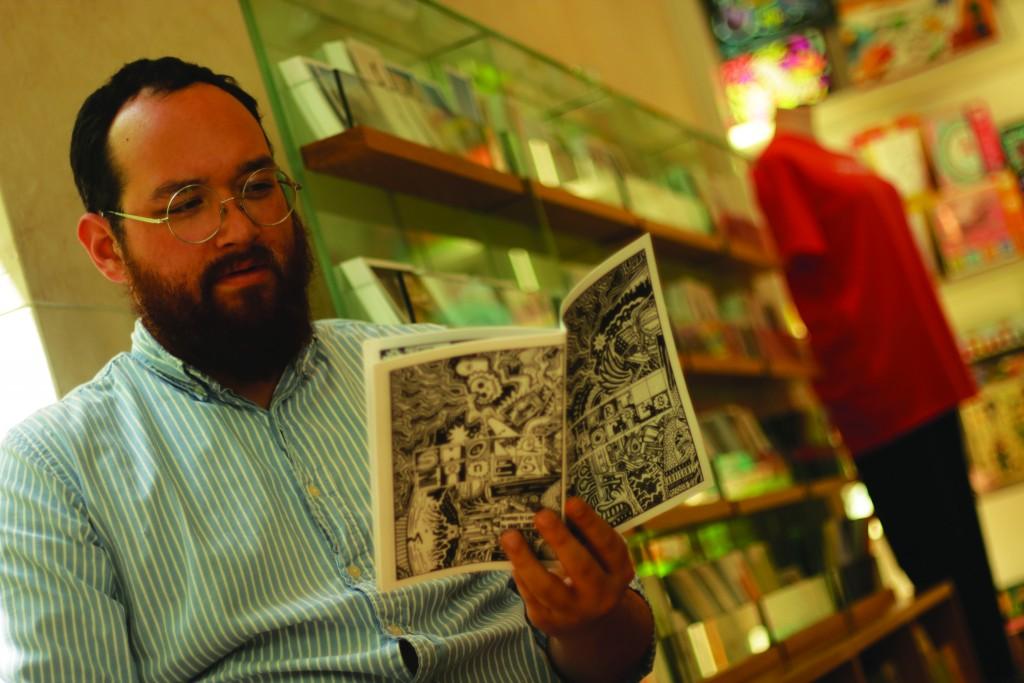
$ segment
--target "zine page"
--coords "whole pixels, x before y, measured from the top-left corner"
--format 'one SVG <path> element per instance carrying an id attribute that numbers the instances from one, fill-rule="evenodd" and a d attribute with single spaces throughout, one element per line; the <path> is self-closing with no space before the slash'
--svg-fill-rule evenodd
<path id="1" fill-rule="evenodd" d="M 656 271 L 650 236 L 645 236 L 624 248 L 597 268 L 572 290 L 562 304 L 562 321 L 567 333 L 566 464 L 567 494 L 580 496 L 621 533 L 673 507 L 709 484 L 711 475 L 694 411 L 684 382 Z"/>
<path id="2" fill-rule="evenodd" d="M 379 588 L 387 590 L 424 579 L 471 571 L 510 568 L 498 539 L 506 529 L 518 529 L 539 555 L 544 556 L 541 540 L 533 526 L 533 515 L 543 506 L 560 511 L 564 449 L 565 335 L 563 331 L 520 331 L 493 339 L 480 336 L 501 334 L 500 327 L 481 330 L 450 330 L 368 342 L 363 350 L 366 357 L 370 448 L 375 498 L 375 549 Z"/>

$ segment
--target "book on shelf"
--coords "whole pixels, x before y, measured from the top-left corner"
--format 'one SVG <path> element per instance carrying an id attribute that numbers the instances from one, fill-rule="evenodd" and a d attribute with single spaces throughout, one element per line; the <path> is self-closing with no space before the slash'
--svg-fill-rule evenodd
<path id="1" fill-rule="evenodd" d="M 293 56 L 278 63 L 279 70 L 292 102 L 311 138 L 317 140 L 329 137 L 342 132 L 346 129 L 347 111 L 335 78 L 334 70 L 330 65 L 301 56 Z"/>
<path id="2" fill-rule="evenodd" d="M 669 598 L 674 607 L 687 622 L 702 622 L 713 618 L 723 612 L 723 607 L 698 576 L 693 568 L 688 566 L 681 566 L 666 575 L 663 579 Z"/>
<path id="3" fill-rule="evenodd" d="M 378 585 L 384 590 L 438 576 L 510 566 L 498 540 L 504 529 L 519 529 L 540 558 L 554 560 L 532 525 L 533 516 L 542 506 L 561 512 L 567 495 L 579 496 L 622 533 L 669 509 L 709 484 L 710 471 L 668 325 L 648 235 L 612 255 L 566 296 L 561 307 L 562 328 L 545 331 L 523 329 L 514 334 L 483 328 L 437 331 L 367 341 L 364 345 L 369 434 L 375 502 L 375 540 Z"/>
<path id="4" fill-rule="evenodd" d="M 344 41 L 350 61 L 356 72 L 366 85 L 387 123 L 386 130 L 407 140 L 425 145 L 430 144 L 413 111 L 404 100 L 404 96 L 395 89 L 392 75 L 384 58 L 376 47 L 350 37 Z"/>

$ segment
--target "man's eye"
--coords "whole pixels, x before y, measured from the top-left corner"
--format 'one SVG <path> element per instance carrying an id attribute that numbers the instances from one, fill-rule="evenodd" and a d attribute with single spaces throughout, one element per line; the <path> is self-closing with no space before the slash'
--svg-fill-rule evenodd
<path id="1" fill-rule="evenodd" d="M 168 213 L 172 215 L 185 215 L 196 212 L 201 210 L 206 203 L 203 197 L 194 195 L 175 200 L 168 208 Z"/>
<path id="2" fill-rule="evenodd" d="M 275 189 L 276 183 L 269 181 L 259 181 L 255 182 L 251 182 L 246 186 L 245 193 L 245 197 L 260 197 L 265 196 Z"/>

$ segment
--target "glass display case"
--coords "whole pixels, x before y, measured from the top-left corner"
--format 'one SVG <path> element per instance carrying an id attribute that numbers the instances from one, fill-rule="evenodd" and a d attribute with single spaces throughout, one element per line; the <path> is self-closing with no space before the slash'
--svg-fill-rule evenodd
<path id="1" fill-rule="evenodd" d="M 851 528 L 834 501 L 848 474 L 811 482 L 796 480 L 755 423 L 769 415 L 805 410 L 806 380 L 814 374 L 798 325 L 757 293 L 779 265 L 747 180 L 747 162 L 726 145 L 456 13 L 433 0 L 240 0 L 284 147 L 280 154 L 302 186 L 301 207 L 335 315 L 385 322 L 434 322 L 452 326 L 483 324 L 556 324 L 557 302 L 582 274 L 625 242 L 644 233 L 652 235 L 662 281 L 674 302 L 671 310 L 693 406 L 710 420 L 723 409 L 740 431 L 739 448 L 726 444 L 718 470 L 735 476 L 729 488 L 656 518 L 629 539 L 659 626 L 659 681 L 697 680 L 729 673 L 738 681 L 792 660 L 793 653 L 826 636 L 848 636 L 857 599 L 876 590 L 870 563 L 856 571 L 837 559 L 864 530 Z"/>
<path id="2" fill-rule="evenodd" d="M 245 0 L 242 4 L 284 143 L 288 163 L 304 187 L 303 206 L 337 314 L 358 312 L 333 268 L 348 257 L 363 256 L 403 262 L 425 269 L 496 277 L 550 292 L 557 298 L 572 282 L 562 265 L 566 254 L 591 265 L 629 238 L 647 230 L 658 238 L 665 254 L 697 255 L 703 260 L 735 258 L 757 268 L 775 264 L 746 182 L 746 162 L 731 152 L 727 145 L 607 88 L 581 72 L 566 67 L 432 2 Z"/>

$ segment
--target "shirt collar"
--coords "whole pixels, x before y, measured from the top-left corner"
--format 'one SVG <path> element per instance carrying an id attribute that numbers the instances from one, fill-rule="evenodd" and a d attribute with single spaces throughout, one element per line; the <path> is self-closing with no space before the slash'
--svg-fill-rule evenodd
<path id="1" fill-rule="evenodd" d="M 133 330 L 131 355 L 167 381 L 192 395 L 198 400 L 209 401 L 215 398 L 225 402 L 252 404 L 211 377 L 168 352 L 152 335 L 141 320 L 137 319 Z M 317 329 L 314 324 L 312 339 L 285 369 L 274 393 L 274 402 L 288 396 L 306 379 L 312 376 L 316 369 L 318 360 L 322 355 L 322 345 L 317 336 Z"/>

